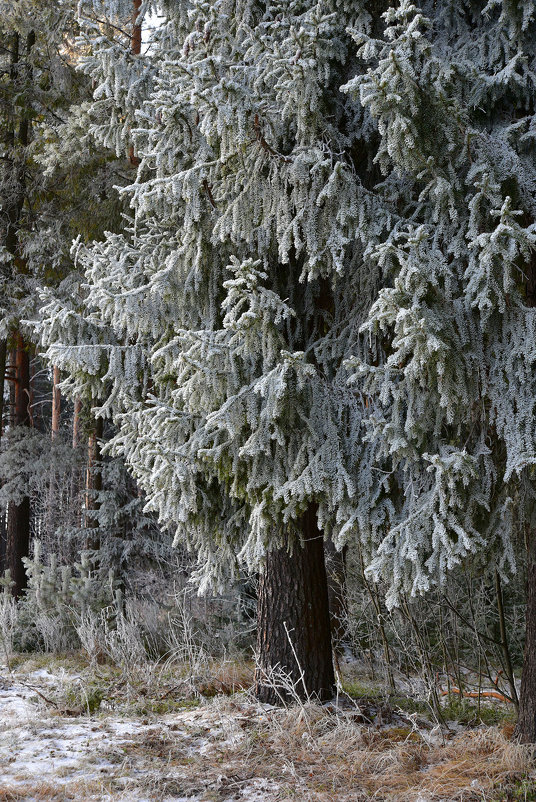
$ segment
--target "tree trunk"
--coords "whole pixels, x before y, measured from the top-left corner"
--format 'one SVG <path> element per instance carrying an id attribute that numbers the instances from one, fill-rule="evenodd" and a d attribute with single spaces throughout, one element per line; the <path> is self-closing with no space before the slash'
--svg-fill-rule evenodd
<path id="1" fill-rule="evenodd" d="M 54 528 L 54 512 L 58 505 L 56 486 L 56 473 L 55 466 L 52 464 L 49 471 L 49 476 L 45 515 L 44 529 L 47 534 L 51 535 Z M 56 440 L 60 429 L 61 401 L 61 394 L 58 386 L 60 381 L 60 371 L 58 367 L 54 366 L 52 380 L 52 404 L 51 427 L 51 437 L 52 441 Z"/>
<path id="2" fill-rule="evenodd" d="M 318 529 L 315 509 L 312 504 L 301 519 L 303 545 L 296 544 L 291 555 L 285 547 L 269 552 L 261 576 L 259 588 L 257 634 L 258 666 L 256 672 L 256 695 L 260 701 L 275 704 L 290 701 L 294 694 L 303 699 L 309 697 L 325 700 L 332 697 L 335 682 L 333 669 L 327 585 L 322 532 Z M 275 687 L 270 678 L 279 668 L 290 676 L 294 691 L 284 687 Z"/>
<path id="3" fill-rule="evenodd" d="M 17 133 L 15 126 L 9 128 L 5 139 L 11 147 L 21 146 L 22 152 L 14 156 L 10 165 L 13 175 L 13 189 L 7 202 L 5 211 L 6 227 L 3 233 L 5 247 L 13 258 L 13 270 L 26 272 L 26 266 L 20 255 L 19 238 L 20 221 L 24 206 L 26 187 L 26 149 L 29 143 L 30 133 L 30 118 L 24 115 L 20 120 Z M 19 597 L 26 586 L 26 576 L 22 559 L 28 556 L 30 533 L 30 499 L 26 495 L 18 505 L 11 502 L 8 508 L 5 563 L 10 572 L 13 583 L 12 592 L 15 597 Z M 31 426 L 30 399 L 30 369 L 28 352 L 20 331 L 16 336 L 16 347 L 14 385 L 14 404 L 12 414 L 14 425 Z M 32 69 L 28 60 L 24 77 L 20 67 L 20 35 L 15 32 L 12 37 L 10 60 L 10 79 L 15 85 L 22 76 L 29 81 L 32 77 Z M 28 57 L 35 43 L 35 34 L 32 30 L 26 37 L 26 53 Z"/>
<path id="4" fill-rule="evenodd" d="M 141 5 L 141 0 L 133 0 L 132 25 L 131 48 L 132 55 L 140 55 L 142 42 L 142 29 L 141 25 L 138 21 L 139 13 Z M 135 154 L 134 145 L 131 145 L 129 149 L 129 160 L 132 165 L 137 167 L 141 161 Z"/>
<path id="5" fill-rule="evenodd" d="M 4 429 L 3 425 L 4 403 L 5 380 L 7 349 L 7 339 L 0 340 L 0 442 Z"/>
<path id="6" fill-rule="evenodd" d="M 533 528 L 528 531 L 527 544 L 527 581 L 526 588 L 527 592 L 525 620 L 526 622 L 523 666 L 519 699 L 519 710 L 515 733 L 522 743 L 536 743 L 536 532 Z M 533 253 L 530 262 L 526 268 L 526 303 L 528 307 L 536 308 L 536 254 Z"/>
<path id="7" fill-rule="evenodd" d="M 26 495 L 18 505 L 13 502 L 9 503 L 6 545 L 6 566 L 10 571 L 11 579 L 14 583 L 12 590 L 14 596 L 19 597 L 26 586 L 26 576 L 22 559 L 29 556 L 30 526 L 30 498 Z M 13 421 L 15 426 L 31 427 L 31 417 L 29 408 L 30 398 L 30 374 L 29 355 L 21 334 L 18 332 L 15 359 L 14 394 Z"/>
<path id="8" fill-rule="evenodd" d="M 138 21 L 139 12 L 141 7 L 141 0 L 133 0 L 132 26 L 131 51 L 132 55 L 138 55 L 141 53 L 142 37 L 142 30 L 141 25 Z"/>
<path id="9" fill-rule="evenodd" d="M 87 534 L 85 548 L 91 550 L 98 550 L 100 547 L 100 537 L 98 527 L 98 517 L 90 513 L 99 509 L 98 493 L 102 490 L 102 475 L 100 465 L 100 443 L 103 433 L 103 419 L 99 418 L 94 421 L 94 426 L 89 436 L 88 443 L 88 456 L 86 478 L 86 522 Z"/>
<path id="10" fill-rule="evenodd" d="M 0 341 L 0 444 L 4 429 L 3 424 L 4 401 L 7 346 L 7 340 L 4 339 Z M 4 511 L 0 511 L 0 576 L 3 576 L 6 566 L 5 562 L 6 554 L 6 517 Z"/>
<path id="11" fill-rule="evenodd" d="M 54 366 L 53 371 L 52 398 L 52 414 L 51 431 L 52 440 L 56 440 L 60 427 L 61 405 L 61 393 L 59 388 L 60 378 L 60 371 L 58 367 Z"/>
<path id="12" fill-rule="evenodd" d="M 519 713 L 515 733 L 522 743 L 536 743 L 536 533 L 532 532 L 529 536 L 530 540 L 528 548 L 526 622 L 526 632 L 519 704 Z"/>
<path id="13" fill-rule="evenodd" d="M 75 398 L 74 403 L 73 419 L 72 440 L 72 448 L 76 450 L 80 443 L 80 420 L 82 409 L 82 403 L 79 398 Z"/>

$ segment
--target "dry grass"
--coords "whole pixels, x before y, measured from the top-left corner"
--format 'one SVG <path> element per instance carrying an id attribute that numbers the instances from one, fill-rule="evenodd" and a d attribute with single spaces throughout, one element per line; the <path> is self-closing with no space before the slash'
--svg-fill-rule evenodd
<path id="1" fill-rule="evenodd" d="M 493 789 L 526 776 L 536 768 L 531 750 L 510 741 L 498 727 L 487 727 L 462 733 L 445 742 L 429 742 L 418 732 L 410 728 L 399 727 L 377 730 L 356 725 L 344 715 L 330 713 L 323 708 L 310 705 L 283 711 L 274 711 L 257 727 L 255 739 L 251 737 L 239 745 L 241 751 L 247 750 L 249 763 L 255 766 L 256 775 L 273 776 L 273 765 L 280 766 L 288 776 L 284 783 L 288 791 L 301 789 L 301 798 L 315 800 L 356 800 L 370 798 L 392 802 L 410 802 L 419 798 L 429 800 L 485 800 Z"/>
<path id="2" fill-rule="evenodd" d="M 92 799 L 108 798 L 107 789 L 101 780 L 93 781 L 74 781 L 64 785 L 45 781 L 36 781 L 24 783 L 18 783 L 12 786 L 0 786 L 0 802 L 38 802 L 65 802 L 69 800 L 86 801 Z"/>
<path id="3" fill-rule="evenodd" d="M 211 745 L 204 753 L 184 751 L 180 732 L 175 733 L 171 722 L 167 733 L 140 734 L 127 749 L 128 765 L 139 768 L 146 761 L 149 770 L 137 787 L 155 799 L 178 792 L 217 802 L 235 798 L 233 794 L 259 781 L 267 784 L 263 798 L 268 802 L 297 799 L 307 802 L 356 802 L 373 799 L 377 802 L 478 802 L 500 802 L 526 799 L 507 790 L 518 787 L 524 777 L 536 777 L 534 760 L 530 749 L 510 741 L 498 727 L 486 727 L 460 733 L 443 742 L 438 732 L 432 740 L 410 727 L 395 727 L 378 730 L 355 724 L 350 717 L 315 705 L 305 705 L 285 710 L 267 710 L 220 696 L 207 708 L 199 708 L 190 726 L 197 736 L 204 731 Z M 215 723 L 220 732 L 210 731 Z"/>
<path id="4" fill-rule="evenodd" d="M 153 800 L 186 795 L 200 802 L 228 802 L 232 799 L 247 799 L 247 791 L 260 783 L 263 790 L 254 798 L 272 802 L 294 799 L 303 802 L 418 802 L 518 802 L 536 799 L 536 764 L 533 750 L 511 741 L 511 726 L 469 728 L 443 737 L 439 729 L 419 728 L 419 717 L 394 718 L 393 726 L 365 725 L 358 707 L 345 711 L 314 704 L 301 704 L 285 709 L 266 709 L 239 690 L 251 685 L 253 666 L 244 663 L 212 662 L 191 682 L 190 691 L 201 704 L 179 707 L 185 693 L 180 666 L 174 666 L 151 687 L 155 709 L 142 716 L 132 705 L 121 706 L 127 692 L 113 673 L 109 676 L 99 668 L 93 679 L 99 676 L 115 706 L 95 711 L 101 723 L 119 716 L 138 721 L 137 726 L 105 747 L 80 756 L 81 760 L 100 759 L 106 764 L 106 777 L 96 778 L 96 767 L 88 763 L 85 781 L 57 773 L 38 782 L 14 775 L 11 787 L 0 779 L 0 802 L 21 802 L 25 800 L 135 800 L 140 797 Z M 53 719 L 55 729 L 75 721 L 45 707 L 40 727 Z M 169 702 L 169 708 L 160 710 L 158 706 Z"/>

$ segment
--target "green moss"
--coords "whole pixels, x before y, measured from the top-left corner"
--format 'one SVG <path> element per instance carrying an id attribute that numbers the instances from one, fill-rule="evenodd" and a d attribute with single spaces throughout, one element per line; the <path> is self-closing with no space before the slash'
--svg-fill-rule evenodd
<path id="1" fill-rule="evenodd" d="M 410 697 L 407 696 L 395 694 L 389 697 L 389 702 L 392 707 L 399 708 L 406 713 L 417 713 L 421 715 L 426 715 L 430 714 L 431 710 L 430 706 L 427 702 Z"/>
<path id="2" fill-rule="evenodd" d="M 489 798 L 489 802 L 536 802 L 536 780 L 523 776 L 525 777 L 516 777 L 509 779 L 493 789 L 492 794 Z"/>
<path id="3" fill-rule="evenodd" d="M 386 693 L 385 688 L 355 681 L 343 683 L 343 690 L 351 697 L 357 700 L 366 701 L 373 703 L 388 702 L 391 707 L 400 709 L 407 713 L 418 713 L 424 715 L 430 713 L 430 706 L 424 701 L 398 694 L 390 694 Z"/>
<path id="4" fill-rule="evenodd" d="M 91 681 L 87 683 L 72 685 L 68 690 L 65 697 L 66 704 L 69 708 L 78 709 L 83 713 L 92 714 L 99 710 L 102 702 L 106 697 L 107 684 Z"/>
<path id="5" fill-rule="evenodd" d="M 442 713 L 445 720 L 455 721 L 461 724 L 468 725 L 472 725 L 481 723 L 492 725 L 502 723 L 506 721 L 515 720 L 515 711 L 508 709 L 503 706 L 495 705 L 491 706 L 485 705 L 481 705 L 479 710 L 478 705 L 465 699 L 461 699 L 456 697 L 447 702 L 442 708 Z"/>
<path id="6" fill-rule="evenodd" d="M 358 699 L 365 699 L 377 700 L 386 698 L 385 690 L 377 686 L 367 684 L 363 682 L 355 681 L 350 682 L 343 682 L 343 691 L 353 698 Z"/>
<path id="7" fill-rule="evenodd" d="M 36 652 L 30 653 L 22 652 L 14 654 L 10 660 L 11 667 L 22 672 L 27 673 L 41 669 L 48 669 L 52 673 L 57 669 L 61 668 L 67 671 L 74 671 L 79 672 L 87 667 L 87 661 L 82 652 L 76 651 L 71 651 L 63 653 L 58 653 Z"/>

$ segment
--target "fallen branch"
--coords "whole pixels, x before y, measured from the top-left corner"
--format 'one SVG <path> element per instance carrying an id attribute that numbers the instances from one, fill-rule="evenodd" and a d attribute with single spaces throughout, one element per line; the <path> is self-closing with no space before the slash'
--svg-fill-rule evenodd
<path id="1" fill-rule="evenodd" d="M 484 697 L 489 698 L 495 698 L 503 702 L 512 703 L 512 700 L 501 693 L 497 691 L 476 691 L 472 692 L 468 691 L 462 691 L 456 687 L 451 687 L 451 689 L 442 691 L 440 695 L 445 696 L 451 694 L 451 693 L 458 694 L 464 698 L 480 698 Z"/>

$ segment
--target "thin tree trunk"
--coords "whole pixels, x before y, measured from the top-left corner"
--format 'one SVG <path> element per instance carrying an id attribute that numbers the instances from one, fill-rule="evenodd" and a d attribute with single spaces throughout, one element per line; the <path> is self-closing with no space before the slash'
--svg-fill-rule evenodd
<path id="1" fill-rule="evenodd" d="M 527 558 L 527 591 L 526 614 L 526 631 L 522 675 L 519 702 L 519 713 L 515 733 L 522 743 L 536 743 L 536 534 L 533 530 L 529 535 L 529 540 Z"/>
<path id="2" fill-rule="evenodd" d="M 7 339 L 0 340 L 0 445 L 4 429 L 3 425 L 4 403 L 7 345 Z M 6 554 L 6 519 L 5 512 L 0 510 L 0 576 L 3 576 L 6 566 L 5 562 Z"/>
<path id="3" fill-rule="evenodd" d="M 81 491 L 84 483 L 81 466 L 78 464 L 78 460 L 76 457 L 72 470 L 70 484 L 70 519 L 78 526 L 83 527 L 84 523 L 84 513 L 83 509 L 84 501 L 84 496 Z M 72 431 L 72 448 L 76 451 L 80 445 L 81 416 L 82 408 L 82 402 L 77 396 L 74 400 Z M 74 560 L 75 555 L 74 551 L 71 556 Z M 70 552 L 74 548 L 71 543 Z"/>
<path id="4" fill-rule="evenodd" d="M 61 394 L 59 389 L 60 375 L 60 369 L 54 365 L 52 379 L 52 404 L 51 427 L 51 437 L 52 441 L 56 440 L 59 433 L 60 426 L 61 404 Z M 58 505 L 54 503 L 55 499 L 56 472 L 55 466 L 51 464 L 49 472 L 49 477 L 45 516 L 45 532 L 51 536 L 54 524 L 54 509 Z"/>
<path id="5" fill-rule="evenodd" d="M 22 560 L 29 556 L 30 526 L 30 498 L 26 495 L 18 505 L 10 501 L 8 512 L 8 520 L 6 546 L 6 564 L 13 582 L 12 592 L 15 597 L 19 597 L 26 586 L 26 575 Z M 31 417 L 29 408 L 30 398 L 30 372 L 29 355 L 21 334 L 18 332 L 15 360 L 14 395 L 13 420 L 15 426 L 22 426 L 31 427 Z"/>
<path id="6" fill-rule="evenodd" d="M 519 701 L 515 682 L 515 678 L 511 658 L 506 629 L 506 624 L 504 606 L 504 598 L 500 576 L 497 570 L 495 572 L 495 580 L 496 596 L 499 620 L 500 641 L 506 675 L 510 691 L 510 696 L 517 711 L 519 708 Z"/>
<path id="7" fill-rule="evenodd" d="M 259 588 L 257 632 L 258 667 L 256 673 L 256 695 L 260 701 L 277 704 L 288 701 L 293 697 L 285 688 L 277 689 L 269 679 L 278 668 L 290 676 L 296 694 L 301 698 L 314 697 L 324 700 L 332 696 L 335 683 L 332 658 L 327 582 L 324 558 L 323 536 L 317 525 L 315 506 L 311 505 L 301 519 L 303 545 L 296 544 L 292 554 L 284 547 L 268 553 L 261 576 Z"/>
<path id="8" fill-rule="evenodd" d="M 528 531 L 527 546 L 527 580 L 526 617 L 524 654 L 519 701 L 519 710 L 515 733 L 522 743 L 536 743 L 536 532 L 533 527 Z M 531 262 L 527 265 L 526 297 L 525 301 L 528 307 L 536 307 L 536 255 L 532 254 Z"/>
<path id="9" fill-rule="evenodd" d="M 60 427 L 61 405 L 61 393 L 59 388 L 60 378 L 60 371 L 58 367 L 54 365 L 53 370 L 52 397 L 52 411 L 51 432 L 52 440 L 56 440 Z"/>
<path id="10" fill-rule="evenodd" d="M 6 366 L 7 348 L 7 339 L 0 340 L 0 442 L 4 429 L 3 425 L 4 403 L 5 381 Z"/>
<path id="11" fill-rule="evenodd" d="M 141 53 L 142 39 L 142 29 L 141 25 L 138 21 L 139 13 L 141 6 L 141 0 L 133 0 L 132 26 L 131 51 L 133 55 L 138 55 Z"/>
<path id="12" fill-rule="evenodd" d="M 390 648 L 383 620 L 383 615 L 379 595 L 377 588 L 373 587 L 366 577 L 363 557 L 360 549 L 359 555 L 361 574 L 362 580 L 374 607 L 384 655 L 385 671 L 386 671 L 390 692 L 394 694 L 396 690 L 392 669 Z"/>
<path id="13" fill-rule="evenodd" d="M 76 450 L 80 443 L 80 419 L 82 408 L 82 404 L 81 400 L 77 397 L 74 401 L 73 421 L 72 438 L 72 448 Z"/>
<path id="14" fill-rule="evenodd" d="M 131 47 L 131 53 L 136 56 L 140 55 L 142 42 L 142 29 L 141 25 L 138 21 L 141 4 L 141 0 L 133 0 L 132 26 Z M 129 161 L 134 166 L 139 166 L 140 160 L 135 154 L 134 145 L 131 145 L 129 151 Z"/>
<path id="15" fill-rule="evenodd" d="M 97 511 L 100 506 L 97 494 L 102 490 L 102 475 L 100 465 L 100 443 L 103 433 L 103 419 L 99 418 L 94 421 L 94 426 L 89 436 L 88 443 L 88 455 L 86 477 L 86 522 L 87 534 L 85 548 L 97 551 L 100 547 L 100 538 L 98 526 L 98 517 L 91 513 Z"/>

